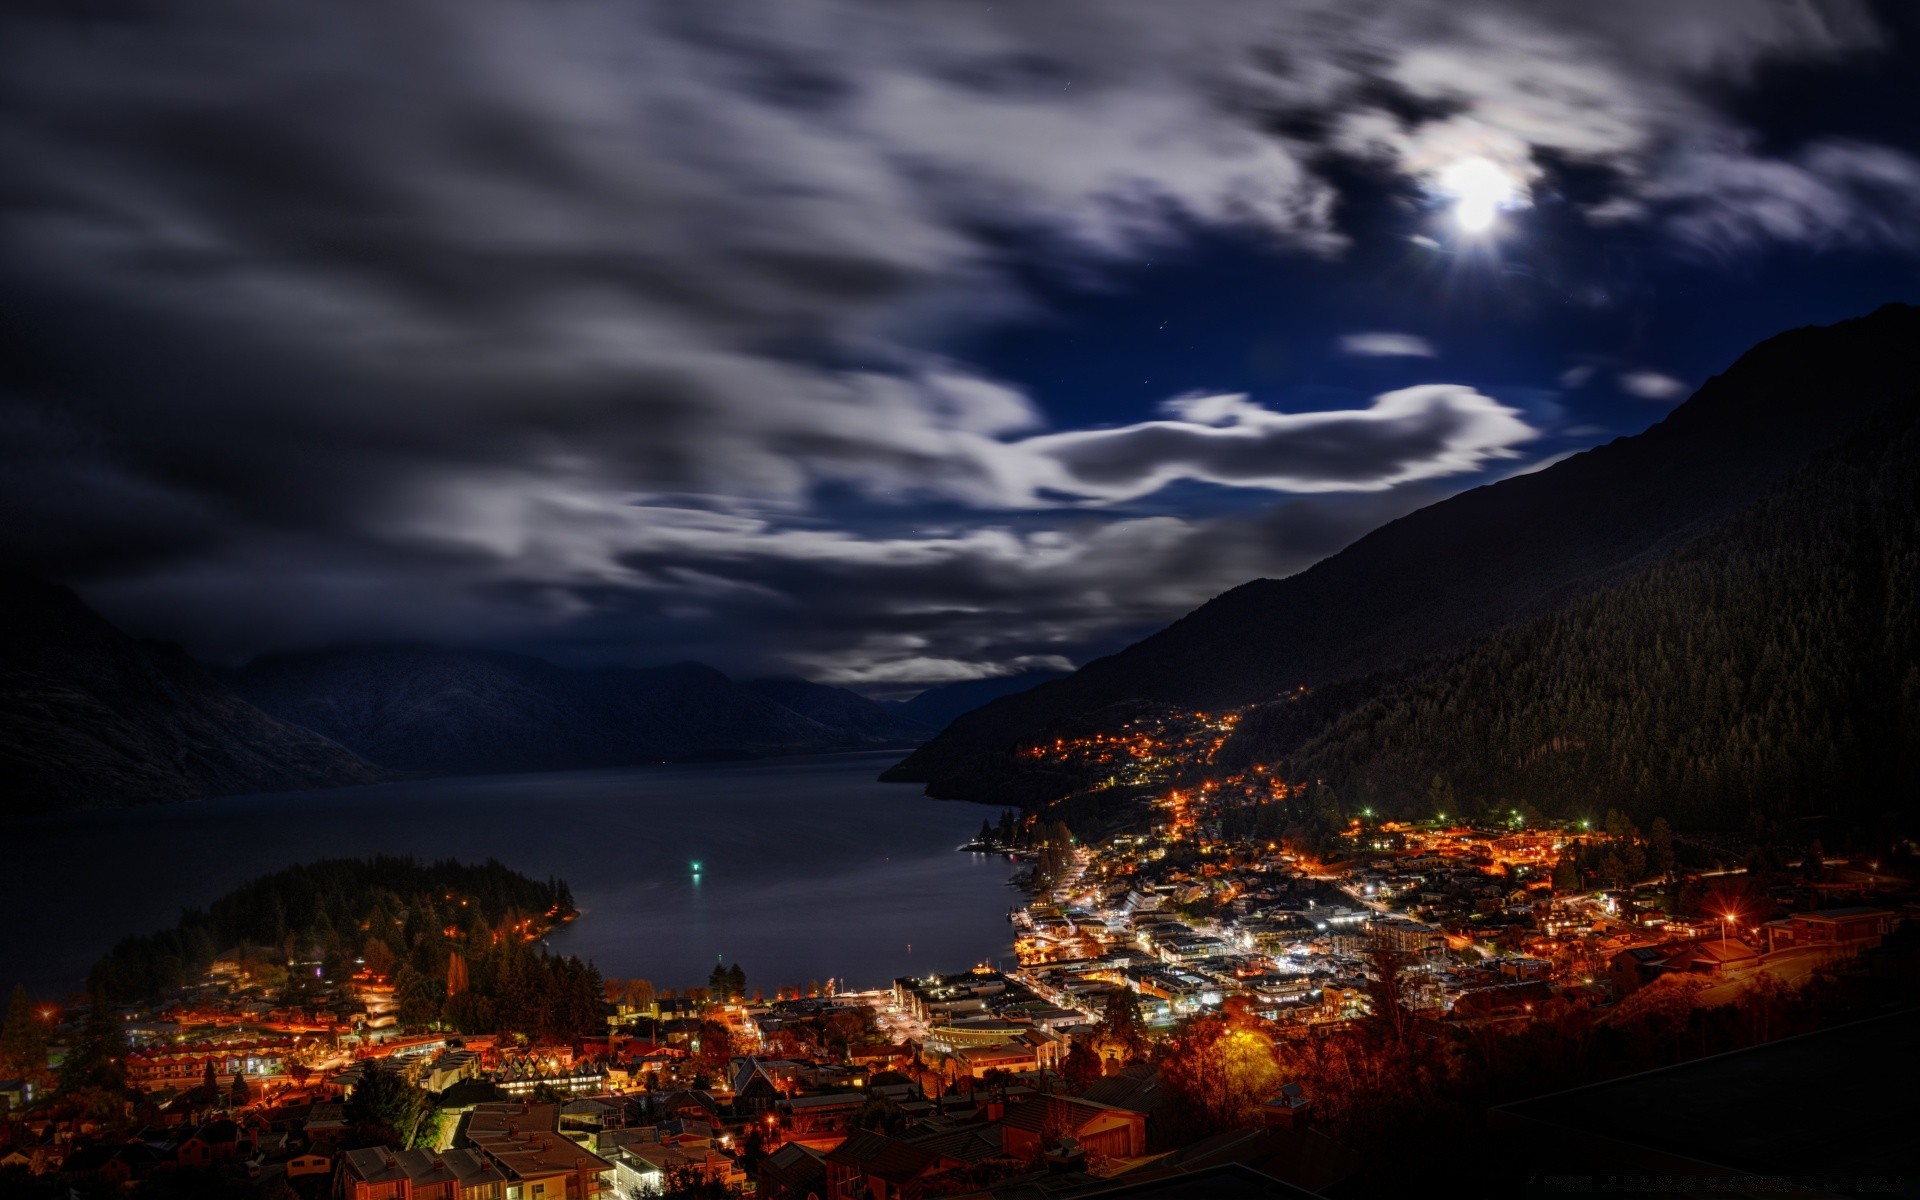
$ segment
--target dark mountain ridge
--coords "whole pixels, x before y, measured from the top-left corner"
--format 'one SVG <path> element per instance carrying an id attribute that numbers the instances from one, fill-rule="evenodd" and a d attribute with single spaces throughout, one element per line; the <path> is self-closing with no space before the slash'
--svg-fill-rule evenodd
<path id="1" fill-rule="evenodd" d="M 1595 816 L 1616 807 L 1645 822 L 1659 815 L 1680 826 L 1739 827 L 1755 814 L 1772 821 L 1841 813 L 1874 822 L 1920 790 L 1920 409 L 1883 415 L 1736 514 L 1627 578 L 1483 640 L 1443 664 L 1412 670 L 1299 745 L 1253 711 L 1222 750 L 1221 764 L 1284 761 L 1289 778 L 1323 781 L 1352 807 L 1419 817 L 1431 792 L 1458 797 L 1457 812 L 1527 802 L 1554 816 Z"/>
<path id="2" fill-rule="evenodd" d="M 856 693 L 792 679 L 737 683 L 716 669 L 694 662 L 647 668 L 569 668 L 520 654 L 418 645 L 372 645 L 339 647 L 263 657 L 225 676 L 236 692 L 265 711 L 324 734 L 375 762 L 412 772 L 459 773 L 577 769 L 653 762 L 906 746 L 927 733 Z"/>
<path id="3" fill-rule="evenodd" d="M 1016 674 L 959 681 L 932 687 L 905 701 L 892 702 L 889 707 L 932 732 L 940 730 L 963 714 L 1001 697 L 1030 689 L 1040 684 L 1064 678 L 1069 672 L 1054 670 L 1031 670 Z"/>
<path id="4" fill-rule="evenodd" d="M 1145 701 L 1199 708 L 1253 704 L 1298 687 L 1341 685 L 1437 656 L 1620 579 L 1743 505 L 1878 412 L 1915 405 L 1920 373 L 1910 347 L 1920 344 L 1920 308 L 1890 304 L 1863 318 L 1783 333 L 1758 345 L 1652 428 L 1580 454 L 1546 469 L 1474 489 L 1394 521 L 1299 575 L 1251 582 L 1217 597 L 1159 633 L 1058 681 L 995 701 L 960 717 L 883 778 L 924 783 L 933 796 L 1000 801 L 1038 800 L 1056 785 L 1014 757 L 1018 744 L 1097 717 L 1100 710 Z"/>
<path id="5" fill-rule="evenodd" d="M 10 616 L 0 640 L 0 817 L 63 809 L 194 799 L 215 794 L 330 787 L 378 781 L 385 773 L 320 734 L 282 722 L 237 698 L 177 646 L 133 640 L 92 611 L 69 590 L 22 574 L 0 573 L 0 595 Z"/>

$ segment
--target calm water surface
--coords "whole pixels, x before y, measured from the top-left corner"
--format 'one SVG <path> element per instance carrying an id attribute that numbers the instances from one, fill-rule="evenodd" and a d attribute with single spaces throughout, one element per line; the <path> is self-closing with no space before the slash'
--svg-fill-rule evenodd
<path id="1" fill-rule="evenodd" d="M 570 883 L 583 916 L 551 939 L 553 949 L 592 958 L 606 975 L 648 977 L 663 987 L 701 985 L 718 957 L 742 964 L 752 988 L 838 979 L 847 987 L 876 986 L 908 971 L 959 970 L 981 960 L 1011 959 L 1009 862 L 953 850 L 979 829 L 985 807 L 926 800 L 910 787 L 873 781 L 897 753 L 547 774 L 459 778 L 95 812 L 0 826 L 0 876 L 11 902 L 0 932 L 0 990 L 18 981 L 46 994 L 75 988 L 94 959 L 121 936 L 169 926 L 183 907 L 203 904 L 246 879 L 304 860 L 385 853 L 477 860 L 492 857 L 535 877 L 558 875 Z"/>

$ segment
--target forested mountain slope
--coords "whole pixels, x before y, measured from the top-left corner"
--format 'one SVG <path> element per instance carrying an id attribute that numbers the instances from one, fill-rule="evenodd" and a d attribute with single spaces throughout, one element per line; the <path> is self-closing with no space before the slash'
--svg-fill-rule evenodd
<path id="1" fill-rule="evenodd" d="M 1088 714 L 1142 700 L 1199 708 L 1256 703 L 1302 685 L 1315 688 L 1355 681 L 1451 650 L 1606 584 L 1739 508 L 1874 414 L 1890 408 L 1910 410 L 1920 395 L 1920 308 L 1891 304 L 1864 318 L 1781 334 L 1755 347 L 1657 425 L 1539 471 L 1463 493 L 1393 522 L 1305 572 L 1280 580 L 1258 580 L 1224 594 L 1161 632 L 1062 680 L 998 700 L 960 718 L 886 777 L 926 782 L 932 795 L 1002 801 L 1040 800 L 1052 784 L 1014 754 L 1020 743 L 1101 719 Z"/>
<path id="2" fill-rule="evenodd" d="M 1754 810 L 1775 818 L 1841 813 L 1862 817 L 1909 804 L 1920 791 L 1920 418 L 1910 413 L 1880 419 L 1754 504 L 1623 582 L 1582 597 L 1398 684 L 1346 713 L 1291 757 L 1290 776 L 1327 781 L 1347 803 L 1419 815 L 1410 798 L 1425 798 L 1437 776 L 1467 809 L 1526 801 L 1553 815 L 1598 814 L 1616 806 L 1643 820 L 1662 815 L 1680 825 L 1741 824 Z M 1268 743 L 1257 720 L 1247 724 L 1236 755 L 1278 760 L 1289 747 Z"/>

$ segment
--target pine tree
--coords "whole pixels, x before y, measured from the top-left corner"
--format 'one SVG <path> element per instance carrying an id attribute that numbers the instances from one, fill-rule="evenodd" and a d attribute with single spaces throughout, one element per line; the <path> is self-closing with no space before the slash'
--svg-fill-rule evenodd
<path id="1" fill-rule="evenodd" d="M 84 1088 L 116 1090 L 125 1085 L 124 1058 L 127 1047 L 127 1038 L 104 993 L 97 990 L 90 994 L 88 1008 L 80 1033 L 63 1061 L 59 1086 L 61 1091 L 68 1092 Z"/>

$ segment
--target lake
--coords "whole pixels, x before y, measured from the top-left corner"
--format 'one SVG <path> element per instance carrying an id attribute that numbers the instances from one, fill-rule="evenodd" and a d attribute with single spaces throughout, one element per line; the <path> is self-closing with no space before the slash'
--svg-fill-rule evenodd
<path id="1" fill-rule="evenodd" d="M 387 853 L 475 861 L 492 857 L 527 875 L 567 879 L 583 915 L 549 940 L 553 949 L 593 959 L 608 976 L 645 976 L 664 988 L 702 985 L 716 960 L 742 964 L 751 989 L 839 979 L 843 989 L 878 986 L 903 973 L 964 969 L 980 961 L 1011 960 L 1011 865 L 1004 857 L 956 852 L 993 809 L 923 798 L 913 787 L 874 781 L 899 752 L 559 773 L 455 778 L 59 815 L 0 826 L 0 875 L 12 903 L 0 930 L 0 990 L 22 981 L 39 995 L 79 988 L 91 963 L 122 936 L 171 926 L 181 908 L 203 904 L 248 879 L 300 861 Z"/>

